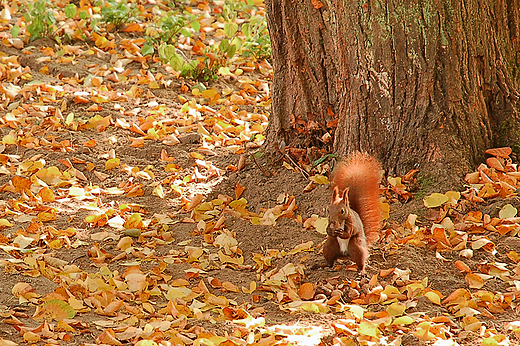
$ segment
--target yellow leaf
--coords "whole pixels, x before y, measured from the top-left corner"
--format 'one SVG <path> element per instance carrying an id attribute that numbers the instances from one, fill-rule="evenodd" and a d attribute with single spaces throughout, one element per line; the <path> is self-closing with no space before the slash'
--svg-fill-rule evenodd
<path id="1" fill-rule="evenodd" d="M 369 321 L 365 320 L 361 321 L 357 331 L 361 334 L 377 338 L 380 333 L 379 334 L 378 326 L 377 324 Z"/>
<path id="2" fill-rule="evenodd" d="M 308 302 L 304 302 L 304 303 L 300 305 L 300 309 L 304 311 L 316 313 L 326 313 L 329 311 L 329 307 L 325 304 L 324 303 Z"/>
<path id="3" fill-rule="evenodd" d="M 164 189 L 163 191 L 162 185 L 158 185 L 154 188 L 153 193 L 153 195 L 155 195 L 161 198 L 165 198 Z"/>
<path id="4" fill-rule="evenodd" d="M 30 331 L 28 331 L 23 334 L 24 341 L 29 342 L 36 343 L 34 342 L 39 342 L 41 338 L 40 339 L 40 335 Z"/>
<path id="5" fill-rule="evenodd" d="M 460 192 L 456 191 L 447 191 L 445 194 L 446 198 L 447 196 L 451 204 L 455 205 L 458 201 L 460 198 Z"/>
<path id="6" fill-rule="evenodd" d="M 417 325 L 414 334 L 418 339 L 424 342 L 426 342 L 435 338 L 435 335 L 431 332 L 430 331 L 431 322 L 422 322 Z"/>
<path id="7" fill-rule="evenodd" d="M 481 346 L 499 346 L 499 343 L 492 337 L 488 337 L 490 338 L 486 338 L 481 341 Z"/>
<path id="8" fill-rule="evenodd" d="M 212 99 L 216 97 L 214 96 L 218 95 L 218 93 L 215 89 L 209 89 L 202 91 L 202 96 L 207 99 Z"/>
<path id="9" fill-rule="evenodd" d="M 223 76 L 231 74 L 229 67 L 220 67 L 218 70 L 218 74 Z"/>
<path id="10" fill-rule="evenodd" d="M 207 136 L 211 135 L 210 134 L 204 127 L 201 123 L 198 123 L 197 132 L 202 135 Z"/>
<path id="11" fill-rule="evenodd" d="M 499 216 L 501 219 L 505 219 L 515 217 L 517 214 L 517 209 L 510 204 L 506 204 L 506 205 L 502 207 L 502 208 L 499 212 Z"/>
<path id="12" fill-rule="evenodd" d="M 65 124 L 68 126 L 72 124 L 74 120 L 74 113 L 72 112 L 68 114 L 65 121 Z"/>
<path id="13" fill-rule="evenodd" d="M 242 292 L 248 294 L 249 294 L 253 293 L 256 289 L 257 285 L 255 281 L 252 281 L 250 284 L 249 290 L 248 288 L 242 287 Z"/>
<path id="14" fill-rule="evenodd" d="M 444 194 L 438 193 L 434 193 L 429 196 L 428 196 L 423 199 L 424 205 L 425 207 L 429 208 L 433 208 L 438 207 L 442 205 L 448 201 L 450 199 Z"/>
<path id="15" fill-rule="evenodd" d="M 108 159 L 105 165 L 105 170 L 110 170 L 119 166 L 120 164 L 120 159 L 118 158 L 111 158 L 113 159 Z"/>
<path id="16" fill-rule="evenodd" d="M 141 215 L 139 213 L 135 213 L 130 216 L 130 217 L 125 223 L 125 228 L 128 229 L 135 228 L 140 229 L 143 227 L 143 223 Z"/>
<path id="17" fill-rule="evenodd" d="M 510 251 L 506 254 L 509 259 L 516 263 L 518 263 L 520 260 L 520 255 L 515 251 Z"/>
<path id="18" fill-rule="evenodd" d="M 11 133 L 9 134 L 4 136 L 2 140 L 2 144 L 7 145 L 12 145 L 17 144 L 17 137 L 15 134 L 11 134 Z"/>
<path id="19" fill-rule="evenodd" d="M 221 284 L 223 288 L 231 292 L 234 292 L 238 293 L 239 291 L 238 287 L 232 283 L 228 281 L 226 281 Z"/>
<path id="20" fill-rule="evenodd" d="M 405 310 L 406 307 L 402 304 L 397 303 L 393 303 L 389 305 L 386 310 L 390 316 L 399 316 L 403 314 Z"/>
<path id="21" fill-rule="evenodd" d="M 439 305 L 441 305 L 441 299 L 442 297 L 437 293 L 433 291 L 429 291 L 425 293 L 425 296 L 433 303 Z"/>
<path id="22" fill-rule="evenodd" d="M 169 300 L 174 300 L 177 298 L 183 299 L 192 293 L 192 290 L 188 288 L 184 287 L 171 287 L 165 295 L 165 298 Z"/>
<path id="23" fill-rule="evenodd" d="M 293 255 L 297 253 L 299 253 L 303 251 L 312 251 L 312 248 L 314 244 L 313 241 L 309 241 L 304 243 L 296 245 L 296 246 L 286 254 L 291 255 Z"/>
<path id="24" fill-rule="evenodd" d="M 330 183 L 329 179 L 325 176 L 323 175 L 317 174 L 312 177 L 311 176 L 311 181 L 312 181 L 317 184 L 320 184 L 325 185 Z"/>
<path id="25" fill-rule="evenodd" d="M 380 204 L 380 208 L 382 213 L 381 218 L 382 216 L 382 220 L 386 220 L 389 219 L 390 215 L 389 216 L 390 211 L 390 207 L 388 203 L 382 202 Z"/>
<path id="26" fill-rule="evenodd" d="M 409 316 L 402 316 L 397 318 L 392 321 L 392 325 L 406 325 L 414 323 L 414 319 Z"/>
<path id="27" fill-rule="evenodd" d="M 314 226 L 315 227 L 317 232 L 324 235 L 327 234 L 327 229 L 329 222 L 328 218 L 321 217 L 317 217 L 319 218 L 315 221 Z"/>
<path id="28" fill-rule="evenodd" d="M 348 305 L 348 308 L 350 312 L 360 320 L 362 320 L 364 315 L 364 308 L 358 305 Z"/>
<path id="29" fill-rule="evenodd" d="M 236 257 L 232 257 L 224 254 L 223 252 L 219 250 L 218 254 L 219 256 L 219 260 L 223 263 L 229 263 L 237 265 L 242 265 L 244 262 L 244 257 L 242 256 Z"/>
<path id="30" fill-rule="evenodd" d="M 1 218 L 0 221 L 0 228 L 9 227 L 13 226 L 13 224 L 6 219 L 5 218 Z"/>
<path id="31" fill-rule="evenodd" d="M 197 152 L 190 152 L 190 156 L 193 158 L 197 159 L 204 160 L 204 156 L 201 154 Z"/>

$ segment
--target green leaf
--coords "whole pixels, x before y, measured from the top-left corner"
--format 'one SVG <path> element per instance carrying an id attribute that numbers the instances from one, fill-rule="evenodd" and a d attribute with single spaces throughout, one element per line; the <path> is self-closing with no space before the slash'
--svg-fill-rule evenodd
<path id="1" fill-rule="evenodd" d="M 160 51 L 161 57 L 165 58 L 166 60 L 170 60 L 172 56 L 176 55 L 176 51 L 175 46 L 171 45 L 164 45 L 160 47 Z"/>
<path id="2" fill-rule="evenodd" d="M 75 17 L 77 12 L 77 8 L 76 5 L 71 3 L 66 6 L 65 5 L 64 12 L 68 19 L 69 18 L 73 18 Z"/>
<path id="3" fill-rule="evenodd" d="M 181 56 L 176 53 L 172 53 L 174 54 L 170 56 L 169 61 L 170 64 L 174 70 L 179 71 L 185 66 L 184 60 Z"/>
<path id="4" fill-rule="evenodd" d="M 181 34 L 185 37 L 190 37 L 192 36 L 190 31 L 186 28 L 184 28 L 181 30 Z"/>
<path id="5" fill-rule="evenodd" d="M 20 30 L 20 27 L 17 25 L 15 25 L 11 30 L 11 35 L 14 37 L 12 38 L 17 38 Z"/>
<path id="6" fill-rule="evenodd" d="M 227 37 L 230 38 L 238 31 L 238 24 L 234 23 L 226 23 L 224 26 L 224 32 Z"/>
<path id="7" fill-rule="evenodd" d="M 154 51 L 154 47 L 153 46 L 148 44 L 144 44 L 141 50 L 141 54 L 144 56 L 149 55 L 153 55 Z"/>
<path id="8" fill-rule="evenodd" d="M 236 47 L 236 51 L 238 51 L 242 46 L 243 42 L 241 38 L 237 37 L 236 37 L 231 41 L 230 45 L 235 45 Z"/>
<path id="9" fill-rule="evenodd" d="M 231 44 L 228 50 L 227 53 L 228 58 L 232 58 L 235 54 L 237 50 L 237 46 L 233 44 L 232 46 Z"/>
<path id="10" fill-rule="evenodd" d="M 191 28 L 197 32 L 200 30 L 201 26 L 200 22 L 198 21 L 194 21 L 190 23 Z"/>
<path id="11" fill-rule="evenodd" d="M 219 48 L 221 52 L 226 53 L 228 51 L 229 47 L 229 41 L 228 39 L 224 39 L 220 42 L 219 47 Z"/>
<path id="12" fill-rule="evenodd" d="M 245 23 L 244 25 L 243 23 L 241 30 L 244 35 L 245 36 L 249 38 L 251 34 L 250 24 L 249 23 Z"/>
<path id="13" fill-rule="evenodd" d="M 80 11 L 79 11 L 78 15 L 80 19 L 86 19 L 88 16 L 88 12 L 84 10 Z"/>

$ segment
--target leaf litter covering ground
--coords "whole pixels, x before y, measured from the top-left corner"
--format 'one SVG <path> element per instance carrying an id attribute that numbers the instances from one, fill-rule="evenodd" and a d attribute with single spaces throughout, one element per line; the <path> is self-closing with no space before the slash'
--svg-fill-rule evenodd
<path id="1" fill-rule="evenodd" d="M 265 60 L 233 58 L 227 62 L 231 72 L 206 85 L 211 92 L 201 93 L 196 81 L 179 78 L 169 65 L 138 52 L 145 42 L 138 33 L 100 31 L 98 39 L 59 45 L 47 38 L 31 42 L 12 36 L 10 29 L 22 19 L 14 9 L 9 20 L 2 11 L 0 68 L 2 152 L 0 156 L 1 232 L 0 344 L 132 344 L 227 345 L 320 344 L 333 345 L 376 344 L 409 345 L 422 344 L 508 345 L 519 342 L 520 326 L 517 317 L 520 289 L 518 197 L 520 174 L 508 148 L 489 150 L 490 159 L 465 177 L 467 188 L 464 192 L 440 191 L 421 199 L 415 189 L 415 172 L 385 180 L 381 204 L 387 220 L 380 240 L 371 251 L 368 269 L 369 279 L 359 279 L 353 264 L 346 260 L 330 270 L 319 267 L 324 263 L 320 250 L 326 225 L 328 163 L 315 167 L 308 180 L 288 157 L 273 163 L 260 150 L 269 109 L 268 83 L 273 72 Z M 222 8 L 200 2 L 191 4 L 193 13 L 215 19 Z M 219 30 L 215 22 L 206 21 L 208 33 Z M 145 11 L 154 7 L 146 2 Z"/>

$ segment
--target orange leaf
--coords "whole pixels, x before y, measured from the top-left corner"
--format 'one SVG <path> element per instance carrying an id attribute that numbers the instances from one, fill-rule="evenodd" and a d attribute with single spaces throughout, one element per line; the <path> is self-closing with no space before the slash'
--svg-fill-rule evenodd
<path id="1" fill-rule="evenodd" d="M 241 185 L 239 181 L 235 187 L 235 200 L 238 200 L 242 194 L 243 192 L 246 188 Z"/>
<path id="2" fill-rule="evenodd" d="M 46 187 L 45 187 L 38 192 L 38 196 L 41 197 L 43 202 L 51 202 L 55 201 L 55 197 L 53 192 L 50 188 Z"/>
<path id="3" fill-rule="evenodd" d="M 486 162 L 488 166 L 502 172 L 504 172 L 504 166 L 502 162 L 498 159 L 494 157 L 489 157 L 491 158 L 487 158 Z"/>
<path id="4" fill-rule="evenodd" d="M 122 31 L 124 32 L 142 32 L 143 30 L 142 26 L 138 23 L 133 23 L 131 24 Z"/>
<path id="5" fill-rule="evenodd" d="M 462 297 L 466 298 L 464 299 L 468 299 L 470 298 L 470 294 L 468 290 L 461 288 L 459 288 L 453 292 L 446 298 L 442 301 L 442 304 L 446 304 L 451 302 L 454 301 L 458 300 Z"/>
<path id="6" fill-rule="evenodd" d="M 114 331 L 111 329 L 106 329 L 99 335 L 98 339 L 100 343 L 111 345 L 123 345 L 120 341 L 116 339 Z"/>
<path id="7" fill-rule="evenodd" d="M 471 269 L 463 262 L 459 260 L 455 261 L 455 266 L 463 273 L 471 273 Z"/>
<path id="8" fill-rule="evenodd" d="M 209 283 L 211 287 L 216 288 L 220 288 L 222 287 L 222 283 L 219 279 L 215 278 L 208 278 Z"/>
<path id="9" fill-rule="evenodd" d="M 518 263 L 520 259 L 520 255 L 516 252 L 515 251 L 511 251 L 506 254 L 509 259 L 516 263 Z"/>
<path id="10" fill-rule="evenodd" d="M 323 3 L 322 3 L 318 0 L 311 0 L 311 2 L 313 6 L 315 9 L 319 9 L 323 7 L 324 7 Z"/>
<path id="11" fill-rule="evenodd" d="M 174 157 L 170 156 L 169 155 L 165 149 L 162 149 L 161 154 L 161 161 L 164 161 L 169 162 L 174 160 Z"/>
<path id="12" fill-rule="evenodd" d="M 84 146 L 89 147 L 95 147 L 96 145 L 96 140 L 92 139 L 88 141 L 83 144 Z"/>
<path id="13" fill-rule="evenodd" d="M 298 295 L 304 300 L 309 300 L 313 298 L 315 293 L 315 290 L 312 284 L 313 283 L 305 282 L 307 283 L 303 283 L 298 291 Z"/>
<path id="14" fill-rule="evenodd" d="M 131 131 L 140 135 L 145 136 L 146 134 L 140 127 L 133 123 L 132 124 L 130 128 L 130 132 Z"/>
<path id="15" fill-rule="evenodd" d="M 189 211 L 193 210 L 201 201 L 202 203 L 203 197 L 201 194 L 196 194 L 189 203 L 189 207 L 188 207 L 187 211 Z"/>
<path id="16" fill-rule="evenodd" d="M 128 146 L 139 148 L 143 147 L 145 145 L 145 141 L 143 137 L 135 138 L 129 137 L 130 141 L 131 139 L 131 144 Z"/>
<path id="17" fill-rule="evenodd" d="M 18 176 L 14 176 L 11 180 L 11 181 L 17 192 L 21 192 L 26 191 L 29 189 L 32 184 L 32 183 L 29 179 L 22 177 Z"/>
<path id="18" fill-rule="evenodd" d="M 504 147 L 500 148 L 496 148 L 488 149 L 484 152 L 486 153 L 495 156 L 504 158 L 508 158 L 511 153 L 512 153 L 512 149 L 509 147 Z"/>
<path id="19" fill-rule="evenodd" d="M 101 106 L 97 104 L 94 104 L 90 106 L 86 109 L 86 111 L 91 112 L 98 112 L 102 110 L 102 107 Z"/>
<path id="20" fill-rule="evenodd" d="M 79 104 L 83 104 L 88 103 L 91 101 L 86 98 L 82 97 L 78 95 L 76 95 L 73 100 L 74 103 Z"/>
<path id="21" fill-rule="evenodd" d="M 470 288 L 474 288 L 478 289 L 482 287 L 485 283 L 485 282 L 479 275 L 470 273 L 465 276 L 465 281 L 469 284 Z"/>

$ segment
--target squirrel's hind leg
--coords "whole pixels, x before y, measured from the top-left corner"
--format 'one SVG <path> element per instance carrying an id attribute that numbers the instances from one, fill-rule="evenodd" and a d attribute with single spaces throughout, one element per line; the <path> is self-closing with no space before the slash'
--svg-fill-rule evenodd
<path id="1" fill-rule="evenodd" d="M 359 270 L 361 274 L 365 274 L 365 266 L 368 256 L 368 250 L 366 242 L 364 238 L 357 236 L 350 238 L 349 247 L 349 254 L 352 260 L 356 263 Z"/>

